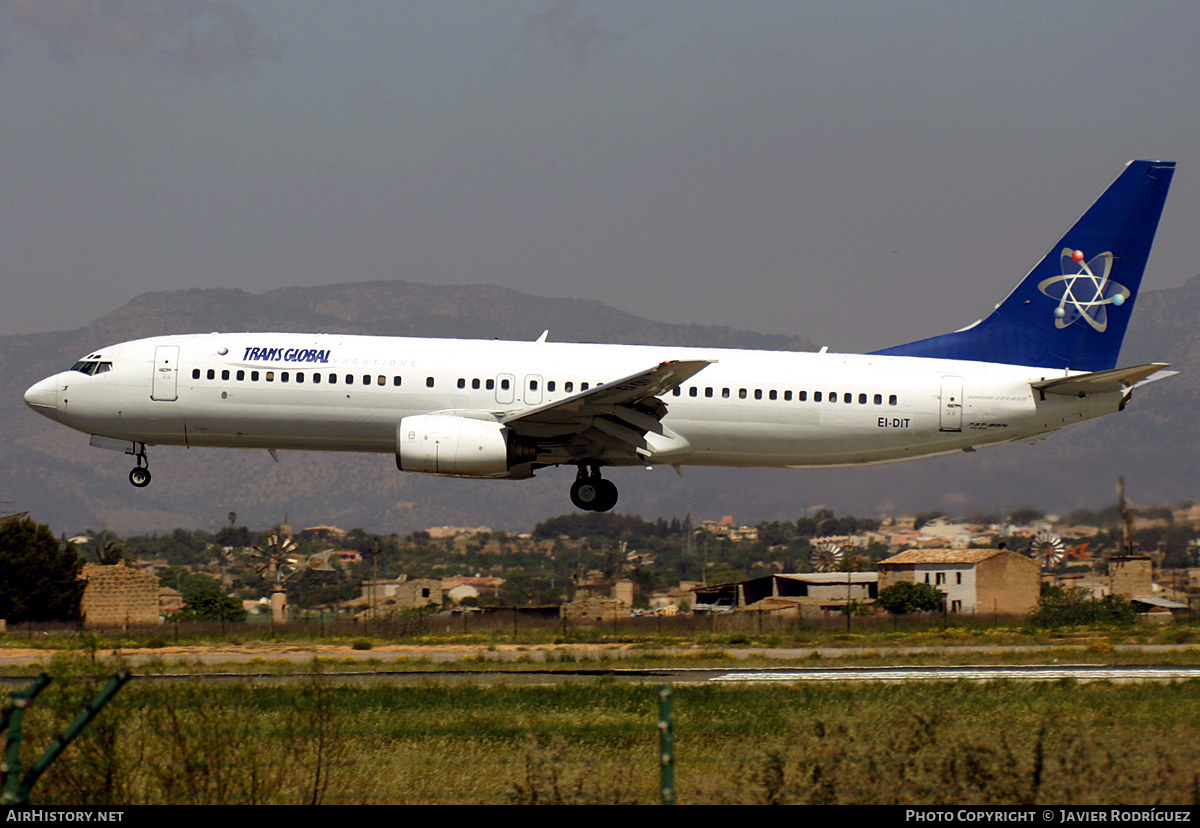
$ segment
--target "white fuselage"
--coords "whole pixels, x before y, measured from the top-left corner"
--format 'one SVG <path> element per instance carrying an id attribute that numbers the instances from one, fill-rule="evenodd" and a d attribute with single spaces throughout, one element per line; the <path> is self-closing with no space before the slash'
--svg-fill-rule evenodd
<path id="1" fill-rule="evenodd" d="M 681 439 L 645 462 L 752 467 L 812 467 L 880 463 L 934 455 L 1027 438 L 1119 410 L 1121 392 L 1075 396 L 1039 394 L 1029 383 L 1071 372 L 989 363 L 907 357 L 639 346 L 274 333 L 165 336 L 128 342 L 97 351 L 87 359 L 112 366 L 91 375 L 77 370 L 61 372 L 32 387 L 25 397 L 35 410 L 84 433 L 149 444 L 391 453 L 396 451 L 398 422 L 404 417 L 446 411 L 509 413 L 548 403 L 672 359 L 714 361 L 662 398 L 669 410 L 661 423 Z M 551 452 L 537 458 L 540 465 L 572 461 Z"/>

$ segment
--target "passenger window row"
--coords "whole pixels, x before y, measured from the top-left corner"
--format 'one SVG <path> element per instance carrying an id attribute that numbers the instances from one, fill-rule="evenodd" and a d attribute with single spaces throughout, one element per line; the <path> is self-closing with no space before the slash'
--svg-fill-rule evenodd
<path id="1" fill-rule="evenodd" d="M 219 376 L 222 381 L 244 381 L 287 382 L 336 385 L 340 382 L 345 385 L 384 386 L 389 384 L 388 376 L 366 374 L 362 375 L 296 371 L 254 371 L 222 369 Z M 813 391 L 810 396 L 813 402 L 821 402 L 868 405 L 884 405 L 884 395 L 878 394 Z M 737 392 L 737 399 L 776 400 L 806 402 L 810 399 L 808 391 L 785 391 L 739 388 Z M 496 390 L 497 379 L 459 378 L 456 384 L 458 389 L 466 389 L 469 383 L 471 390 Z M 88 373 L 100 373 L 111 369 L 111 363 L 80 363 L 73 368 Z M 196 368 L 192 370 L 192 379 L 217 380 L 217 370 Z M 686 389 L 686 395 L 694 398 L 701 396 L 701 387 L 692 385 Z M 503 377 L 497 381 L 501 390 L 510 390 L 512 382 L 511 378 Z M 566 381 L 562 383 L 564 393 L 575 393 L 576 381 Z M 705 398 L 713 398 L 718 392 L 714 387 L 705 386 L 702 393 Z M 719 397 L 727 399 L 732 397 L 732 389 L 725 387 L 719 389 Z M 402 376 L 395 375 L 389 379 L 393 388 L 402 386 Z M 557 382 L 549 379 L 546 383 L 546 391 L 553 394 L 557 389 Z M 898 395 L 892 394 L 887 397 L 888 406 L 898 406 Z M 429 375 L 424 382 L 427 388 L 435 388 L 435 378 Z M 578 382 L 579 392 L 590 390 L 590 382 Z M 539 381 L 529 380 L 529 391 L 538 391 Z M 677 397 L 684 395 L 683 387 L 676 387 L 671 393 Z"/>
<path id="2" fill-rule="evenodd" d="M 473 390 L 478 390 L 482 387 L 486 390 L 494 390 L 497 381 L 491 378 L 483 380 L 476 378 L 469 380 L 460 377 L 457 381 L 457 389 L 465 389 L 469 386 Z M 547 393 L 557 392 L 558 384 L 554 379 L 545 382 L 545 389 Z M 577 383 L 573 381 L 562 382 L 564 393 L 574 393 Z M 512 380 L 502 377 L 499 381 L 499 389 L 507 391 L 512 387 Z M 540 386 L 540 382 L 534 378 L 528 381 L 528 390 L 537 391 Z M 586 391 L 591 387 L 589 382 L 578 382 L 579 391 Z"/>
<path id="3" fill-rule="evenodd" d="M 856 402 L 861 405 L 884 405 L 884 395 L 877 393 L 871 395 L 861 392 L 856 394 L 848 392 L 829 392 L 813 391 L 811 395 L 812 402 L 822 402 L 852 404 Z M 807 402 L 811 397 L 807 390 L 795 392 L 788 390 L 781 391 L 756 389 L 752 391 L 741 387 L 737 392 L 737 399 L 771 400 Z M 711 387 L 688 386 L 685 394 L 690 397 L 700 397 L 702 392 L 705 398 L 713 398 L 719 392 Z M 732 389 L 725 387 L 719 390 L 720 398 L 732 398 Z M 898 395 L 892 394 L 887 396 L 887 405 L 892 406 L 898 405 Z M 685 392 L 682 387 L 676 387 L 672 392 L 673 396 L 683 396 Z"/>
<path id="4" fill-rule="evenodd" d="M 340 382 L 345 385 L 388 386 L 389 378 L 384 375 L 365 374 L 361 375 L 296 371 L 250 370 L 239 369 L 235 371 L 223 369 L 218 373 L 221 381 L 284 382 L 336 385 Z M 474 378 L 469 381 L 471 390 L 485 389 L 489 391 L 495 390 L 498 383 L 501 390 L 511 390 L 513 380 L 506 377 L 498 380 L 491 378 L 484 379 Z M 217 380 L 218 370 L 211 368 L 205 370 L 194 368 L 191 375 L 194 380 Z M 562 388 L 565 393 L 573 393 L 577 382 L 565 381 Z M 394 387 L 402 386 L 402 376 L 395 375 L 390 378 L 390 384 Z M 546 383 L 546 391 L 552 393 L 556 391 L 557 383 L 552 380 Z M 458 378 L 456 388 L 465 389 L 469 383 L 466 378 Z M 427 376 L 424 384 L 428 388 L 435 388 L 435 377 Z M 579 391 L 586 391 L 591 387 L 589 382 L 578 382 Z M 529 382 L 529 390 L 536 391 L 539 383 L 536 379 Z M 100 363 L 105 367 L 100 370 L 108 370 L 112 363 Z M 77 369 L 90 373 L 89 366 Z"/>
<path id="5" fill-rule="evenodd" d="M 220 371 L 220 379 L 224 381 L 234 380 L 239 382 L 244 381 L 287 382 L 336 385 L 340 382 L 345 385 L 386 386 L 390 379 L 384 375 L 375 375 L 367 374 L 357 375 L 348 373 L 343 375 L 335 373 L 275 371 L 271 370 L 264 371 L 254 370 L 248 371 L 240 369 L 235 371 L 224 369 Z M 202 373 L 202 369 L 196 368 L 192 370 L 192 379 L 199 380 L 203 377 L 209 380 L 217 380 L 217 371 L 211 368 Z M 400 387 L 403 379 L 399 376 L 392 376 L 389 381 L 393 387 Z M 428 377 L 426 383 L 428 387 L 433 387 L 433 377 Z"/>

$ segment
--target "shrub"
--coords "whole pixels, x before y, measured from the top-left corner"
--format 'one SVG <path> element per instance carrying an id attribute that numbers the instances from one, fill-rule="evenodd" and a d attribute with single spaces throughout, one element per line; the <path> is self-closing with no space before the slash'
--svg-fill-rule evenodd
<path id="1" fill-rule="evenodd" d="M 195 594 L 185 600 L 183 609 L 171 616 L 170 620 L 187 621 L 205 621 L 222 620 L 236 622 L 246 621 L 247 612 L 238 599 L 213 592 L 203 591 Z"/>
<path id="2" fill-rule="evenodd" d="M 944 602 L 944 594 L 931 584 L 901 581 L 878 592 L 877 604 L 890 613 L 897 615 L 917 612 L 938 610 Z"/>
<path id="3" fill-rule="evenodd" d="M 1122 597 L 1110 594 L 1097 599 L 1086 589 L 1079 587 L 1064 588 L 1043 584 L 1038 606 L 1029 616 L 1029 622 L 1033 627 L 1046 628 L 1092 624 L 1132 624 L 1136 617 L 1136 611 L 1130 602 Z"/>

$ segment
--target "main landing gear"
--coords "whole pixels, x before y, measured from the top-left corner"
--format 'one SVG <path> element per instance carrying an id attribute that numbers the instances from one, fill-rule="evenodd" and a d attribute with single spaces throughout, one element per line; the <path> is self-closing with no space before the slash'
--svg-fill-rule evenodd
<path id="1" fill-rule="evenodd" d="M 146 447 L 144 443 L 135 443 L 135 452 L 128 452 L 133 453 L 137 464 L 135 468 L 130 471 L 129 476 L 130 483 L 134 486 L 140 488 L 148 486 L 151 480 L 151 474 L 148 468 L 148 461 L 146 451 Z"/>
<path id="2" fill-rule="evenodd" d="M 574 505 L 581 510 L 604 512 L 611 510 L 617 504 L 618 492 L 616 487 L 611 481 L 601 478 L 598 465 L 579 463 L 577 477 L 570 490 L 570 497 Z"/>

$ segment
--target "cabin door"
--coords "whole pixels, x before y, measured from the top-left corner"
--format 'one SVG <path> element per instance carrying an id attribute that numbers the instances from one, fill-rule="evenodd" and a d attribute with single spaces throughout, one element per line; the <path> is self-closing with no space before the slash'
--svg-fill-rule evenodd
<path id="1" fill-rule="evenodd" d="M 941 387 L 940 432 L 962 432 L 963 405 L 963 381 L 961 377 L 955 376 L 943 376 Z"/>
<path id="2" fill-rule="evenodd" d="M 151 399 L 159 401 L 177 401 L 177 387 L 179 346 L 163 345 L 156 347 L 153 367 Z"/>

